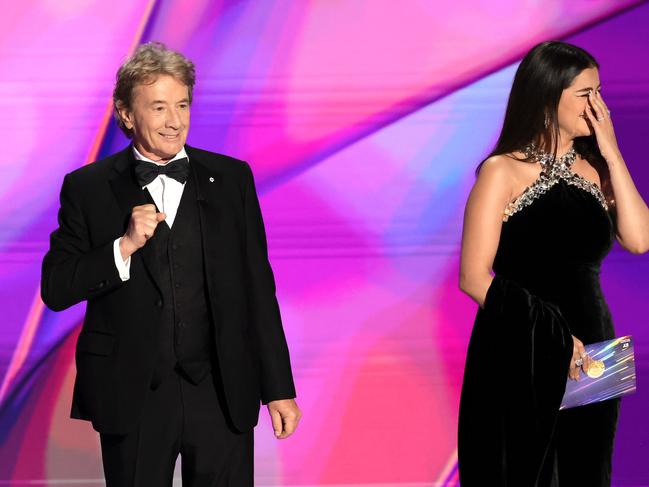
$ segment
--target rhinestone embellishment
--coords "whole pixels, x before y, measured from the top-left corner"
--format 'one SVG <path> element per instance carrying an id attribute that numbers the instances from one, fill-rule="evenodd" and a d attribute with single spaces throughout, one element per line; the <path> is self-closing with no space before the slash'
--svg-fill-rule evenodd
<path id="1" fill-rule="evenodd" d="M 608 206 L 605 198 L 598 186 L 572 171 L 571 166 L 575 162 L 577 154 L 573 148 L 555 162 L 554 155 L 539 150 L 533 143 L 525 147 L 522 152 L 531 160 L 542 164 L 542 169 L 538 178 L 530 185 L 526 187 L 520 195 L 508 204 L 504 211 L 503 222 L 507 221 L 511 216 L 532 203 L 562 179 L 567 183 L 590 193 L 599 201 L 604 210 L 608 211 Z"/>

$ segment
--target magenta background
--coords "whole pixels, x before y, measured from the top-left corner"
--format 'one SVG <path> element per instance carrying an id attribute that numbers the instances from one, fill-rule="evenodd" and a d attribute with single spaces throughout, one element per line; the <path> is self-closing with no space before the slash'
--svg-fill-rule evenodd
<path id="1" fill-rule="evenodd" d="M 76 485 L 100 485 L 101 467 L 97 438 L 88 423 L 69 420 L 74 342 L 83 313 L 83 304 L 60 314 L 43 309 L 38 296 L 40 264 L 56 221 L 58 194 L 64 174 L 100 155 L 120 150 L 126 142 L 106 116 L 116 69 L 138 41 L 158 39 L 191 57 L 199 69 L 189 144 L 249 160 L 256 176 L 267 228 L 270 251 L 304 419 L 292 440 L 275 442 L 264 411 L 256 435 L 256 485 L 366 485 L 399 486 L 457 485 L 455 462 L 457 411 L 465 351 L 477 305 L 458 291 L 457 280 L 462 214 L 475 167 L 495 142 L 516 63 L 534 43 L 552 38 L 573 42 L 589 50 L 601 63 L 602 92 L 612 111 L 621 148 L 640 192 L 649 197 L 649 172 L 644 148 L 649 120 L 649 6 L 645 2 L 589 0 L 534 2 L 498 1 L 431 2 L 426 0 L 284 1 L 135 0 L 42 2 L 4 5 L 0 22 L 0 131 L 6 140 L 0 164 L 0 297 L 3 311 L 0 346 L 0 485 L 20 485 L 30 481 Z M 639 392 L 624 401 L 616 445 L 614 486 L 649 486 L 647 392 L 644 385 L 649 363 L 647 256 L 630 255 L 616 244 L 604 267 L 601 280 L 619 333 L 635 335 Z"/>

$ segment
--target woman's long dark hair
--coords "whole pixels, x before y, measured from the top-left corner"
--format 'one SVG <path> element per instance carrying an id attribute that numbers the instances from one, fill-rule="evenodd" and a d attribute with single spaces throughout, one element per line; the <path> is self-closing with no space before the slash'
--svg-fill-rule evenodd
<path id="1" fill-rule="evenodd" d="M 501 132 L 495 147 L 487 157 L 520 151 L 526 145 L 534 143 L 546 152 L 557 154 L 559 137 L 558 106 L 562 93 L 585 68 L 600 68 L 594 57 L 579 47 L 559 41 L 548 41 L 537 45 L 526 54 L 516 72 L 510 94 Z M 607 198 L 612 194 L 608 167 L 598 148 L 595 135 L 574 138 L 574 145 L 576 152 L 590 163 L 599 173 L 603 191 Z M 484 162 L 484 159 L 476 168 L 476 176 Z M 529 162 L 529 159 L 523 158 L 522 161 Z"/>

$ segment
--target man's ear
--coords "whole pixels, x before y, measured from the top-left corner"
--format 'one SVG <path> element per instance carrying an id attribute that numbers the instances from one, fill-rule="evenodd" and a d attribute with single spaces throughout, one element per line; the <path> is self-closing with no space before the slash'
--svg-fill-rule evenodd
<path id="1" fill-rule="evenodd" d="M 119 117 L 123 124 L 127 129 L 131 130 L 133 129 L 132 116 L 132 112 L 129 108 L 122 104 L 122 102 L 117 102 L 116 106 Z"/>

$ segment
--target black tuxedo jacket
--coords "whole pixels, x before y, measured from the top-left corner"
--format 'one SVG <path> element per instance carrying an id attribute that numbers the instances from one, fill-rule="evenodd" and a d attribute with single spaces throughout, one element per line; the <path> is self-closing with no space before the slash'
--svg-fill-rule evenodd
<path id="1" fill-rule="evenodd" d="M 132 146 L 124 150 L 66 175 L 61 190 L 58 228 L 51 235 L 50 249 L 42 261 L 41 298 L 50 309 L 59 311 L 86 299 L 87 303 L 85 321 L 77 342 L 76 355 L 77 374 L 74 389 L 72 417 L 91 420 L 96 431 L 112 434 L 127 433 L 138 423 L 155 364 L 162 302 L 159 284 L 161 277 L 152 246 L 146 245 L 131 256 L 130 280 L 121 281 L 114 260 L 113 241 L 125 233 L 133 206 L 146 204 L 145 193 L 134 180 Z M 186 146 L 199 202 L 200 228 L 196 228 L 196 238 L 202 239 L 206 280 L 211 315 L 215 328 L 215 345 L 228 409 L 234 426 L 242 432 L 257 425 L 260 403 L 295 397 L 290 361 L 275 293 L 274 277 L 268 261 L 265 232 L 252 173 L 246 162 Z"/>

